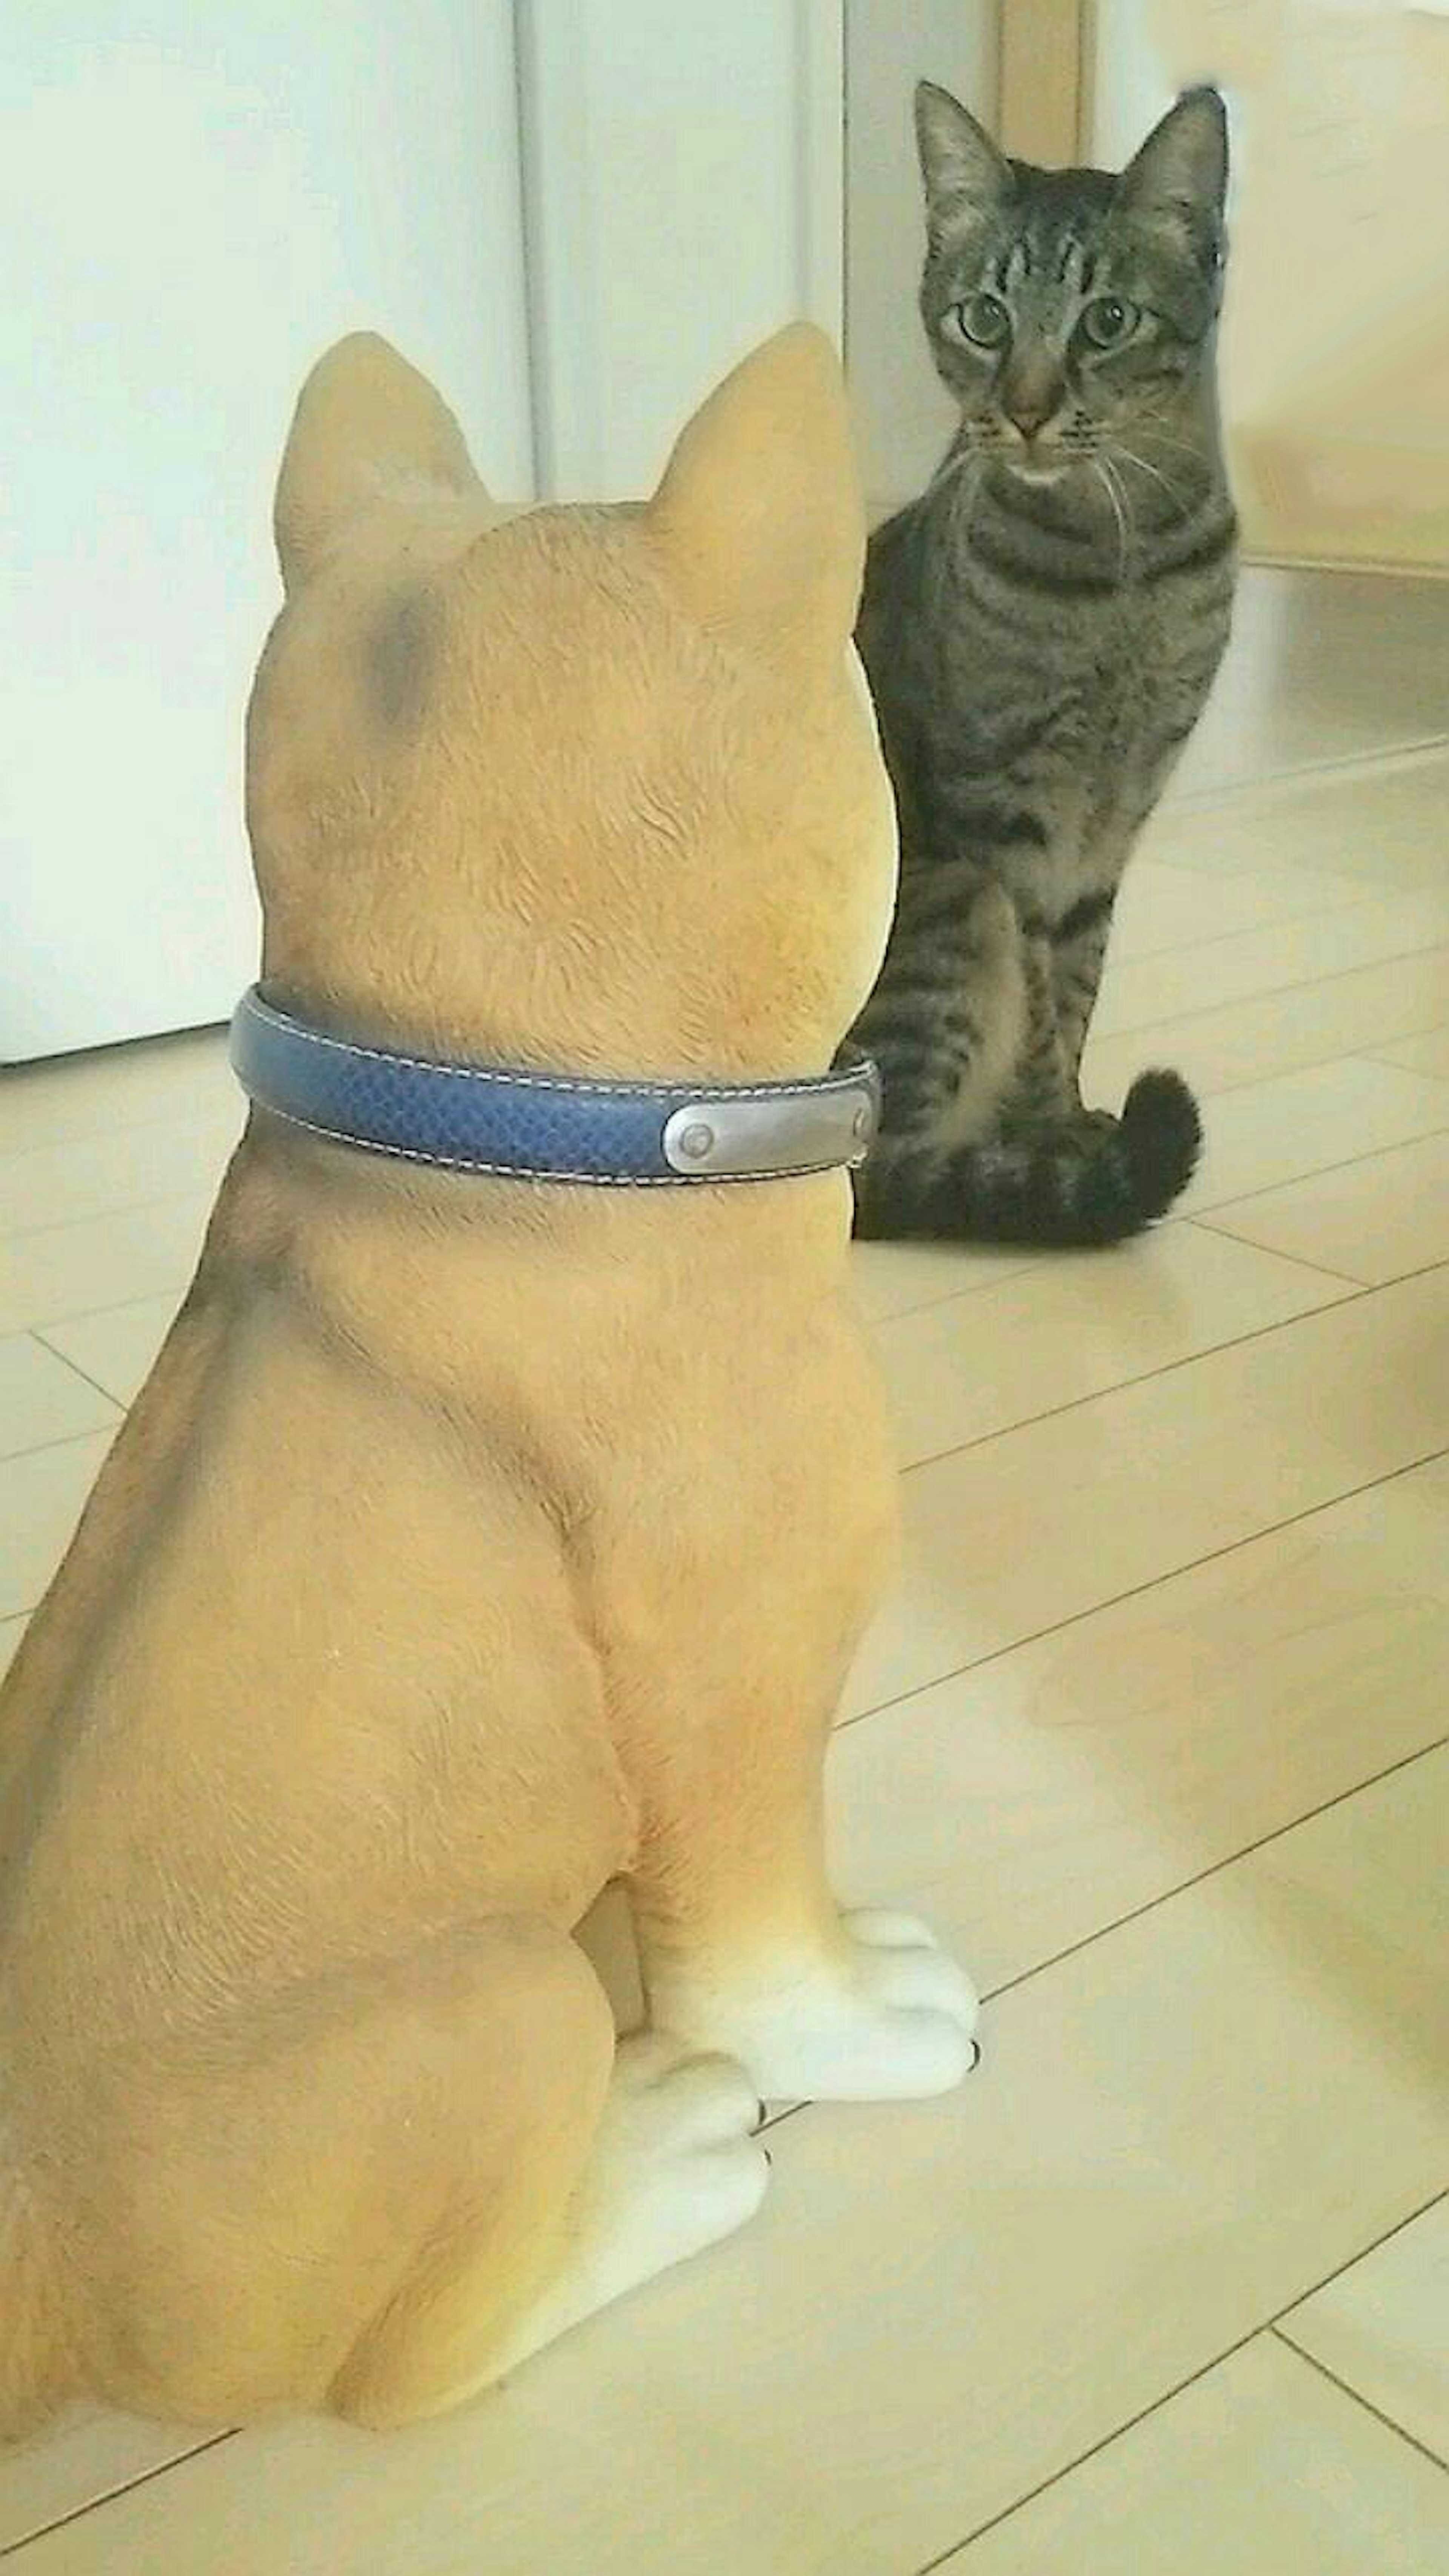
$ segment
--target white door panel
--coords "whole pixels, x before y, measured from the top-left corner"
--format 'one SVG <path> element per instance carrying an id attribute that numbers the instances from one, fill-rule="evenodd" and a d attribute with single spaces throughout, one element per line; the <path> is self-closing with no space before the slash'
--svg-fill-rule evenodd
<path id="1" fill-rule="evenodd" d="M 957 415 L 933 368 L 916 302 L 925 240 L 922 195 L 914 131 L 914 90 L 923 76 L 951 90 L 990 127 L 997 113 L 999 0 L 847 0 L 847 151 L 846 155 L 847 355 L 868 497 L 874 517 L 884 516 L 918 493 L 942 458 Z"/>
<path id="2" fill-rule="evenodd" d="M 843 20 L 837 0 L 521 0 L 519 19 L 540 470 L 543 488 L 561 498 L 638 496 L 654 486 L 679 426 L 715 380 L 753 345 L 789 319 L 806 314 L 841 336 Z"/>
<path id="3" fill-rule="evenodd" d="M 300 377 L 323 346 L 350 327 L 380 327 L 438 379 L 460 411 L 482 469 L 499 491 L 528 496 L 533 480 L 511 0 L 410 0 L 407 9 L 360 10 L 324 0 L 44 0 L 10 28 L 0 75 L 0 235 L 11 246 L 0 329 L 0 492 L 5 524 L 0 626 L 5 752 L 0 774 L 0 1062 L 222 1018 L 254 963 L 256 927 L 241 813 L 242 716 L 249 677 L 278 593 L 267 519 L 277 458 Z"/>

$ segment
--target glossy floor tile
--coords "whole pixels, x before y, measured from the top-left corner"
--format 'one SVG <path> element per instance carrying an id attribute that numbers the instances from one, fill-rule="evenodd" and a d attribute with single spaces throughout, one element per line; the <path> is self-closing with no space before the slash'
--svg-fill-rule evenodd
<path id="1" fill-rule="evenodd" d="M 868 1322 L 882 1321 L 1045 1265 L 1046 1255 L 1023 1249 L 1000 1250 L 982 1245 L 890 1244 L 857 1244 L 852 1251 L 852 1284 L 859 1309 Z"/>
<path id="2" fill-rule="evenodd" d="M 837 1730 L 830 1755 L 837 1882 L 850 1903 L 905 1903 L 948 1932 L 991 1992 L 1442 1740 L 1449 1732 L 1449 1462 L 1439 1460 L 1245 1543 Z"/>
<path id="3" fill-rule="evenodd" d="M 1347 1059 L 1268 1077 L 1215 1098 L 1204 1111 L 1204 1143 L 1198 1171 L 1179 1204 L 1184 1213 L 1209 1211 L 1227 1202 L 1407 1140 L 1449 1129 L 1449 1084 L 1391 1066 Z"/>
<path id="4" fill-rule="evenodd" d="M 1449 2201 L 1446 2197 L 1283 2318 L 1281 2331 L 1299 2348 L 1442 2461 L 1449 2465 Z"/>
<path id="5" fill-rule="evenodd" d="M 210 1029 L 125 1047 L 110 1048 L 7 1070 L 0 1078 L 0 1150 L 16 1150 L 89 1135 L 112 1135 L 120 1128 L 162 1120 L 190 1121 L 216 1110 L 231 1111 L 237 1091 L 227 1065 L 225 1032 Z"/>
<path id="6" fill-rule="evenodd" d="M 1346 1279 L 1380 1283 L 1449 1259 L 1449 1135 L 1440 1133 L 1383 1153 L 1370 1154 L 1244 1199 L 1213 1205 L 1205 1221 L 1217 1230 L 1320 1266 Z"/>
<path id="7" fill-rule="evenodd" d="M 1442 888 L 1394 892 L 1332 907 L 1307 919 L 1219 936 L 1213 932 L 1207 906 L 1203 934 L 1191 947 L 1109 965 L 1093 1025 L 1099 1037 L 1143 1030 L 1172 1017 L 1313 981 L 1445 943 L 1449 936 L 1449 885 Z"/>
<path id="8" fill-rule="evenodd" d="M 1065 1255 L 970 1293 L 945 1299 L 876 1328 L 875 1340 L 892 1402 L 900 1461 L 906 1468 L 1287 1320 L 1347 1294 L 1343 1283 L 1294 1261 L 1221 1259 L 1222 1236 L 1211 1249 L 1191 1226 L 1173 1224 L 1145 1242 L 1110 1251 Z"/>
<path id="9" fill-rule="evenodd" d="M 111 1440 L 111 1430 L 102 1430 L 0 1461 L 0 1617 L 33 1610 L 58 1567 Z"/>
<path id="10" fill-rule="evenodd" d="M 1449 1448 L 1449 1272 L 1435 1271 L 1304 1317 L 910 1470 L 902 1481 L 906 1544 L 903 1574 L 865 1645 L 845 1695 L 848 1712 L 862 1712 Z"/>
<path id="11" fill-rule="evenodd" d="M 215 1190 L 241 1127 L 240 1109 L 229 1106 L 199 1122 L 154 1122 L 110 1134 L 60 1140 L 0 1153 L 0 1237 L 13 1237 L 33 1228 L 47 1228 L 172 1196 L 186 1188 Z"/>
<path id="12" fill-rule="evenodd" d="M 46 1444 L 65 1441 L 118 1419 L 118 1407 L 107 1395 L 30 1334 L 0 1337 L 0 1461 Z"/>
<path id="13" fill-rule="evenodd" d="M 1255 567 L 1245 571 L 1240 585 L 1232 641 L 1204 718 L 1182 757 L 1172 788 L 1177 796 L 1236 787 L 1274 773 L 1335 760 L 1366 757 L 1444 736 L 1449 695 L 1449 582 L 1341 572 L 1310 573 Z"/>
<path id="14" fill-rule="evenodd" d="M 194 1270 L 215 1193 L 208 1188 L 98 1216 L 23 1232 L 0 1241 L 0 1332 L 37 1327 L 170 1290 L 180 1294 Z"/>
<path id="15" fill-rule="evenodd" d="M 1091 1038 L 1085 1057 L 1087 1099 L 1116 1108 L 1133 1076 L 1150 1063 L 1177 1066 L 1201 1096 L 1358 1052 L 1392 1064 L 1414 1043 L 1413 1032 L 1434 1028 L 1449 1008 L 1449 945 L 1437 945 L 1371 965 L 1351 968 L 1316 981 L 1254 995 L 1213 1008 L 1193 1008 L 1140 1029 Z M 1443 1068 L 1432 1061 L 1408 1062 L 1406 1068 L 1443 1078 Z"/>
<path id="16" fill-rule="evenodd" d="M 1206 922 L 1217 937 L 1292 920 L 1368 899 L 1371 887 L 1297 866 L 1214 873 L 1210 886 L 1198 881 L 1208 871 L 1158 862 L 1143 854 L 1128 871 L 1117 898 L 1112 929 L 1112 956 L 1117 963 L 1193 944 L 1203 936 Z"/>
<path id="17" fill-rule="evenodd" d="M 1449 2559 L 1449 2486 L 1419 2454 L 1336 2390 L 1271 2333 L 1258 2337 L 978 2541 L 941 2563 L 941 2576 L 1163 2576 L 1438 2576 Z"/>
<path id="18" fill-rule="evenodd" d="M 1219 894 L 1229 876 L 1305 870 L 1327 891 L 1372 893 L 1442 886 L 1442 818 L 1449 789 L 1449 744 L 1391 759 L 1338 763 L 1289 777 L 1260 778 L 1249 788 L 1163 803 L 1146 828 L 1139 856 L 1150 865 L 1185 868 L 1210 880 L 1202 889 L 1205 923 L 1215 917 Z"/>
<path id="19" fill-rule="evenodd" d="M 48 1345 L 124 1406 L 132 1403 L 144 1383 L 177 1310 L 179 1294 L 173 1292 L 49 1323 L 42 1338 Z"/>
<path id="20" fill-rule="evenodd" d="M 775 2129 L 773 2191 L 750 2230 L 567 2339 L 468 2414 L 381 2441 L 322 2424 L 293 2424 L 222 2444 L 30 2545 L 26 2576 L 250 2576 L 280 2566 L 291 2576 L 448 2576 L 712 2576 L 742 2568 L 782 2576 L 914 2576 L 1411 2216 L 1440 2186 L 1447 2092 L 1434 1909 L 1449 1860 L 1448 1758 L 1429 1757 L 1096 1941 L 1000 2000 L 989 2017 L 984 2067 L 960 2094 L 936 2105 L 801 2113 Z"/>
<path id="21" fill-rule="evenodd" d="M 1417 1036 L 1407 1036 L 1371 1050 L 1382 1060 L 1441 1078 L 1449 1078 L 1449 1026 L 1440 1025 Z"/>

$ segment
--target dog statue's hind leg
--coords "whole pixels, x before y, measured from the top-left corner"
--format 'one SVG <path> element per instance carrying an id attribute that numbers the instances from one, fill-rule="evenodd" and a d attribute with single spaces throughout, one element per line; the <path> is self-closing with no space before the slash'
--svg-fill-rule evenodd
<path id="1" fill-rule="evenodd" d="M 128 2409 L 206 2425 L 256 2420 L 279 2410 L 324 2406 L 369 2428 L 402 2425 L 458 2406 L 596 2309 L 744 2223 L 762 2198 L 767 2161 L 752 2137 L 758 2097 L 739 2067 L 643 2039 L 617 2049 L 604 1990 L 573 1939 L 542 1921 L 499 1917 L 411 1954 L 336 1973 L 186 2042 L 159 2082 L 154 2066 L 132 2107 L 112 2099 L 102 2134 L 109 2181 L 104 2229 L 57 2192 L 45 2255 L 53 2298 L 35 2263 L 3 2285 L 31 2299 L 19 2326 L 35 2367 L 26 2390 L 3 2381 L 10 2430 L 24 2430 L 29 2407 L 70 2393 L 40 2370 L 46 2357 L 26 2318 L 64 2317 L 75 2386 Z M 8 2359 L 24 2359 L 10 2310 Z"/>
<path id="2" fill-rule="evenodd" d="M 474 2396 L 542 2348 L 626 2293 L 733 2232 L 753 2215 L 764 2195 L 769 2159 L 750 2135 L 759 2114 L 754 2088 L 736 2063 L 685 2053 L 646 2034 L 618 2046 L 600 2113 L 596 2080 L 603 2057 L 602 1990 L 596 1990 L 581 2024 L 575 2012 L 556 2016 L 546 2032 L 551 2112 L 537 2096 L 504 2193 L 474 2205 L 461 2190 L 452 2223 L 415 2257 L 398 2291 L 332 2383 L 330 2402 L 343 2415 L 378 2428 L 442 2413 Z M 566 1947 L 591 1985 L 592 1974 L 570 1942 Z M 556 2084 L 567 2069 L 566 2097 L 560 2102 Z"/>

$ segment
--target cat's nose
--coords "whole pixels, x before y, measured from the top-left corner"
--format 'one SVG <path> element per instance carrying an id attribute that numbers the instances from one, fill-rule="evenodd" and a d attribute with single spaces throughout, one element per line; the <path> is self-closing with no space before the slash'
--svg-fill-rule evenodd
<path id="1" fill-rule="evenodd" d="M 1029 395 L 1018 396 L 1005 406 L 1006 415 L 1025 441 L 1031 442 L 1052 417 L 1057 407 L 1055 395 Z"/>
<path id="2" fill-rule="evenodd" d="M 1045 353 L 1017 350 L 1012 353 L 1001 382 L 998 398 L 1004 417 L 1015 427 L 1023 441 L 1029 444 L 1056 414 L 1066 391 L 1061 370 Z"/>

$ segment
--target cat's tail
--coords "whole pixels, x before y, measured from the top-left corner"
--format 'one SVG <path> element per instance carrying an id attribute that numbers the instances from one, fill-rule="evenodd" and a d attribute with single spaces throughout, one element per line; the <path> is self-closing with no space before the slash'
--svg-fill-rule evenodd
<path id="1" fill-rule="evenodd" d="M 1141 1231 L 1169 1208 L 1193 1176 L 1202 1140 L 1201 1120 L 1193 1094 L 1177 1072 L 1158 1070 L 1142 1073 L 1130 1087 L 1120 1118 L 1090 1117 L 1004 1142 L 971 1144 L 947 1150 L 893 1143 L 888 1131 L 858 1180 L 856 1229 L 861 1238 L 976 1241 L 1064 1247 L 1110 1245 Z"/>

